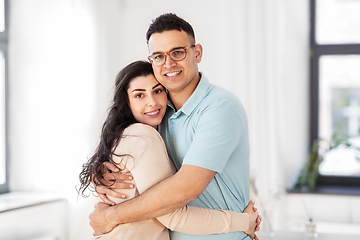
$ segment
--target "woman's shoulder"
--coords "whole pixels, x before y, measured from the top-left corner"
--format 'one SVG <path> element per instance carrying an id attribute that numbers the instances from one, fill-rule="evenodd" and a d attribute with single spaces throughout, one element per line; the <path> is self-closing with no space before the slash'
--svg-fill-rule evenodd
<path id="1" fill-rule="evenodd" d="M 132 135 L 139 136 L 144 135 L 155 136 L 159 136 L 159 134 L 156 129 L 149 125 L 141 123 L 134 123 L 136 124 L 132 124 L 125 129 L 123 135 Z"/>
<path id="2" fill-rule="evenodd" d="M 158 142 L 158 139 L 161 139 L 161 137 L 157 131 L 152 127 L 148 125 L 139 123 L 132 124 L 125 129 L 117 146 L 114 152 L 119 155 L 128 154 L 138 159 L 144 151 L 153 146 L 154 143 Z"/>

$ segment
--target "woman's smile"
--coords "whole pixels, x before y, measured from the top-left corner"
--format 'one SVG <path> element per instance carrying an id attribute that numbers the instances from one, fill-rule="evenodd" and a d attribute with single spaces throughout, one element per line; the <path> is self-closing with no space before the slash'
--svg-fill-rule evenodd
<path id="1" fill-rule="evenodd" d="M 146 112 L 145 115 L 152 117 L 157 117 L 159 115 L 160 111 L 160 109 L 157 109 L 157 110 L 149 112 Z"/>

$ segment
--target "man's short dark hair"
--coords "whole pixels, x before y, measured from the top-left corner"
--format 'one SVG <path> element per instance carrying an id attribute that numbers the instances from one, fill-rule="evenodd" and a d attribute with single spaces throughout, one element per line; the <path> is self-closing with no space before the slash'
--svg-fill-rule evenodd
<path id="1" fill-rule="evenodd" d="M 186 21 L 175 14 L 173 13 L 165 13 L 156 18 L 149 27 L 147 32 L 146 34 L 146 38 L 147 42 L 148 42 L 152 34 L 157 33 L 161 33 L 165 31 L 176 30 L 181 31 L 185 31 L 188 35 L 194 39 L 194 44 L 195 42 L 195 35 L 192 26 Z"/>

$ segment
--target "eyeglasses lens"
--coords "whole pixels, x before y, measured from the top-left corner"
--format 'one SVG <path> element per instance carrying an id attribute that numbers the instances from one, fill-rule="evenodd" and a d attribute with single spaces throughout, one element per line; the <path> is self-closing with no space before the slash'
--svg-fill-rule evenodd
<path id="1" fill-rule="evenodd" d="M 171 51 L 170 54 L 171 59 L 175 61 L 179 61 L 185 58 L 185 49 L 176 49 L 178 50 Z"/>
<path id="2" fill-rule="evenodd" d="M 169 54 L 170 58 L 174 61 L 180 61 L 184 59 L 186 55 L 186 50 L 182 48 L 181 49 L 177 49 L 170 52 Z M 159 66 L 164 64 L 166 60 L 166 54 L 164 53 L 160 53 L 162 54 L 157 54 L 152 56 L 151 58 L 152 62 L 155 66 Z"/>

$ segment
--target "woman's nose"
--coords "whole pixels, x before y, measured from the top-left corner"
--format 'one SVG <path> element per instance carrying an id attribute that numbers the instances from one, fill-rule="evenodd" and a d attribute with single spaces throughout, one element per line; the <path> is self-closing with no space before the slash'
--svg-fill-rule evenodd
<path id="1" fill-rule="evenodd" d="M 154 106 L 156 102 L 153 96 L 149 96 L 147 100 L 147 106 L 150 106 L 148 107 L 153 106 Z"/>

